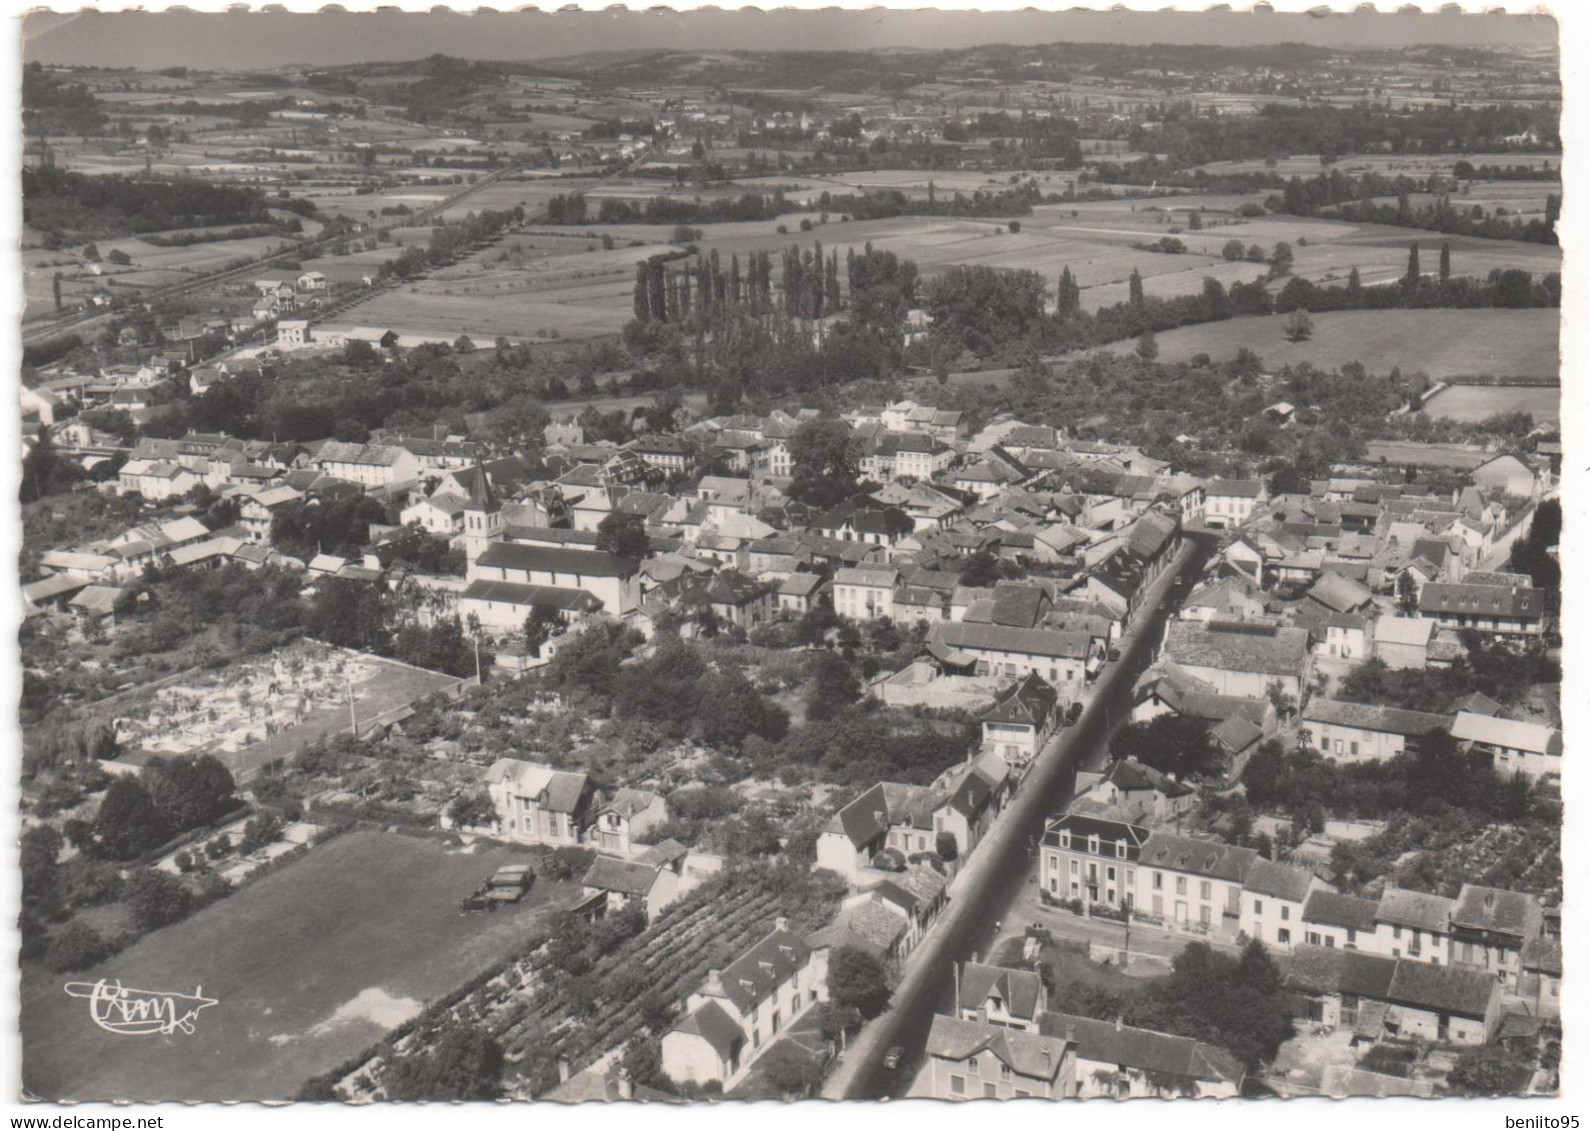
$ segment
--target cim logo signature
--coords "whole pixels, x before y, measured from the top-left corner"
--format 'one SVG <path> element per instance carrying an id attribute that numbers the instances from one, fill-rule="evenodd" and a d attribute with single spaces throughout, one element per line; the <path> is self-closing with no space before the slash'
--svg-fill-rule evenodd
<path id="1" fill-rule="evenodd" d="M 168 1035 L 178 1031 L 190 1035 L 195 1031 L 194 1019 L 200 1011 L 220 1003 L 202 995 L 202 987 L 196 987 L 193 995 L 143 990 L 123 986 L 119 981 L 109 982 L 102 980 L 95 982 L 70 982 L 63 987 L 69 996 L 88 999 L 91 1018 L 99 1027 L 109 1032 L 124 1035 Z"/>

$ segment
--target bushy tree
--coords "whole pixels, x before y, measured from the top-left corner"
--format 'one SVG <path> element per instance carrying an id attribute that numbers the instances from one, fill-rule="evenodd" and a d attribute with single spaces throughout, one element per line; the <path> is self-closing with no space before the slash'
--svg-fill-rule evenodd
<path id="1" fill-rule="evenodd" d="M 185 755 L 176 757 L 151 759 L 140 774 L 152 802 L 172 832 L 180 832 L 212 823 L 236 805 L 235 783 L 229 770 L 212 755 Z"/>
<path id="2" fill-rule="evenodd" d="M 778 1043 L 760 1060 L 759 1066 L 768 1082 L 785 1097 L 803 1098 L 809 1095 L 821 1084 L 823 1077 L 822 1065 L 816 1057 L 794 1041 L 785 1040 Z"/>
<path id="3" fill-rule="evenodd" d="M 869 1020 L 881 1014 L 890 1002 L 890 993 L 884 968 L 877 958 L 868 952 L 853 946 L 841 946 L 834 951 L 829 960 L 828 982 L 830 999 L 838 1009 L 854 1008 L 864 1018 Z"/>
<path id="4" fill-rule="evenodd" d="M 140 778 L 123 775 L 114 779 L 101 802 L 95 821 L 95 834 L 101 851 L 110 858 L 118 860 L 132 859 L 157 846 L 169 836 L 168 827 Z"/>
<path id="5" fill-rule="evenodd" d="M 187 915 L 193 901 L 188 890 L 179 880 L 162 871 L 147 868 L 134 871 L 127 881 L 127 900 L 134 924 L 140 931 L 150 931 L 179 921 Z"/>
<path id="6" fill-rule="evenodd" d="M 598 525 L 596 549 L 616 555 L 637 563 L 647 557 L 650 551 L 650 540 L 646 531 L 644 518 L 637 514 L 620 513 L 615 511 L 604 517 Z"/>
<path id="7" fill-rule="evenodd" d="M 1146 765 L 1177 777 L 1193 777 L 1218 774 L 1224 766 L 1224 756 L 1219 746 L 1210 738 L 1208 724 L 1203 720 L 1170 712 L 1146 722 L 1132 723 L 1116 731 L 1110 741 L 1110 755 L 1116 759 L 1133 758 Z"/>
<path id="8" fill-rule="evenodd" d="M 449 817 L 455 825 L 474 827 L 491 825 L 497 818 L 497 810 L 489 794 L 482 790 L 470 793 L 460 794 L 449 803 L 447 811 Z"/>
<path id="9" fill-rule="evenodd" d="M 53 971 L 60 973 L 81 971 L 93 966 L 115 953 L 115 947 L 96 930 L 79 921 L 70 923 L 52 937 L 44 954 L 44 962 Z"/>
<path id="10" fill-rule="evenodd" d="M 1530 1065 L 1501 1047 L 1489 1046 L 1467 1050 L 1460 1055 L 1448 1077 L 1447 1083 L 1450 1090 L 1466 1095 L 1487 1096 L 1520 1094 L 1528 1083 L 1531 1072 Z"/>
<path id="11" fill-rule="evenodd" d="M 851 666 L 833 652 L 822 651 L 813 654 L 807 665 L 808 689 L 806 698 L 807 718 L 811 720 L 827 719 L 858 699 L 861 692 L 860 682 Z"/>
<path id="12" fill-rule="evenodd" d="M 57 860 L 64 846 L 64 839 L 52 825 L 40 824 L 30 828 L 22 835 L 20 843 L 21 891 L 23 905 L 43 915 L 53 914 L 59 909 L 60 896 Z"/>
<path id="13" fill-rule="evenodd" d="M 792 476 L 790 497 L 816 507 L 831 507 L 854 494 L 857 486 L 862 450 L 860 439 L 848 424 L 841 420 L 819 419 L 801 423 L 789 441 Z"/>
<path id="14" fill-rule="evenodd" d="M 1284 332 L 1287 339 L 1294 343 L 1300 343 L 1311 338 L 1314 326 L 1311 316 L 1306 310 L 1300 308 L 1293 311 L 1288 317 L 1284 325 Z"/>
<path id="15" fill-rule="evenodd" d="M 501 1078 L 505 1062 L 501 1045 L 484 1030 L 475 1026 L 451 1023 L 431 1048 L 391 1059 L 383 1080 L 388 1096 L 399 1101 L 445 1101 L 494 1100 L 502 1094 Z"/>

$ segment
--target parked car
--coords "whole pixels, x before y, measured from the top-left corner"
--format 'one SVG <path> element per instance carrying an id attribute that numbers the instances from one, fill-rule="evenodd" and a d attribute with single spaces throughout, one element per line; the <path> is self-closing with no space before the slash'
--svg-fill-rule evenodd
<path id="1" fill-rule="evenodd" d="M 500 902 L 518 902 L 531 888 L 535 880 L 535 873 L 529 865 L 507 865 L 499 869 L 489 877 L 485 889 L 491 899 Z"/>
<path id="2" fill-rule="evenodd" d="M 1078 722 L 1084 711 L 1084 705 L 1079 701 L 1075 701 L 1070 705 L 1065 716 L 1064 725 L 1069 726 L 1074 725 Z"/>
<path id="3" fill-rule="evenodd" d="M 494 912 L 499 901 L 491 897 L 488 887 L 483 887 L 460 901 L 460 913 L 466 914 L 477 912 Z"/>
<path id="4" fill-rule="evenodd" d="M 1112 646 L 1108 649 L 1107 658 L 1109 662 L 1116 662 L 1120 660 L 1121 656 L 1121 652 L 1118 647 Z"/>
<path id="5" fill-rule="evenodd" d="M 903 1057 L 904 1050 L 902 1046 L 894 1046 L 887 1050 L 883 1060 L 884 1067 L 890 1070 L 897 1069 Z"/>

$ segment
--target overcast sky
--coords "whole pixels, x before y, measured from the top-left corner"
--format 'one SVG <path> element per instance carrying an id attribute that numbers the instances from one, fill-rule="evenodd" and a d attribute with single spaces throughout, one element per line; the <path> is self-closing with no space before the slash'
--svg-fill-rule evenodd
<path id="1" fill-rule="evenodd" d="M 1430 43 L 1550 46 L 1556 42 L 1556 22 L 1544 16 L 1355 13 L 1345 14 L 1099 12 L 791 11 L 495 13 L 461 14 L 447 12 L 307 13 L 86 12 L 64 15 L 41 12 L 23 18 L 24 57 L 49 63 L 150 68 L 185 65 L 208 69 L 266 68 L 298 63 L 319 65 L 419 58 L 438 52 L 483 60 L 548 58 L 601 50 L 660 48 L 783 50 L 794 49 L 951 48 L 990 43 L 1032 44 L 1068 41 L 1247 45 L 1290 41 L 1326 45 L 1391 47 Z"/>

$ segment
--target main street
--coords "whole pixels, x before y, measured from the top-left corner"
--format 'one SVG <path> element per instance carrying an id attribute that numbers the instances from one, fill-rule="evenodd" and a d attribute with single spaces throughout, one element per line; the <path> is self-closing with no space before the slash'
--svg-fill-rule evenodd
<path id="1" fill-rule="evenodd" d="M 1213 549 L 1214 535 L 1189 532 L 1173 569 L 1167 570 L 1144 597 L 1142 619 L 1124 643 L 1119 660 L 1109 664 L 1097 682 L 1092 700 L 1075 726 L 1068 728 L 1039 755 L 1021 789 L 973 855 L 957 885 L 959 891 L 909 959 L 889 1010 L 862 1029 L 823 1086 L 824 1098 L 884 1098 L 904 1093 L 911 1083 L 911 1068 L 921 1057 L 934 1013 L 951 1005 L 952 964 L 986 952 L 997 933 L 996 920 L 1018 897 L 1033 865 L 1028 848 L 1040 840 L 1045 819 L 1071 799 L 1077 767 L 1103 764 L 1110 729 L 1128 714 L 1133 683 L 1150 662 L 1170 608 L 1168 598 L 1179 579 L 1194 580 Z M 885 1051 L 897 1046 L 904 1050 L 897 1070 L 883 1065 Z"/>

